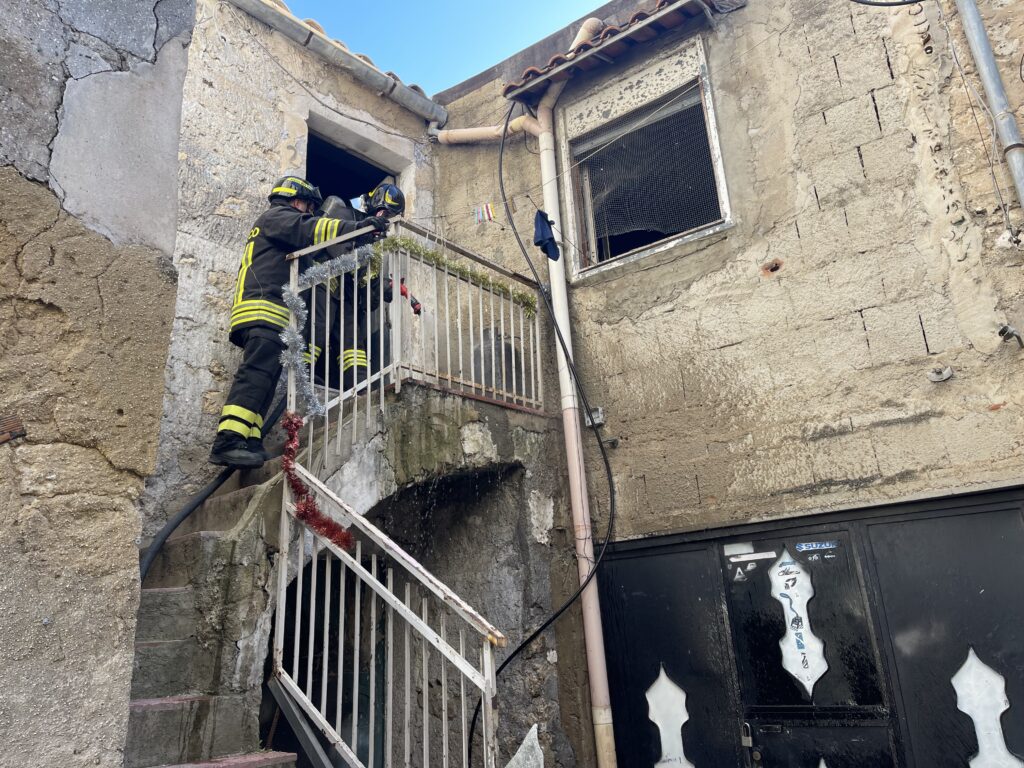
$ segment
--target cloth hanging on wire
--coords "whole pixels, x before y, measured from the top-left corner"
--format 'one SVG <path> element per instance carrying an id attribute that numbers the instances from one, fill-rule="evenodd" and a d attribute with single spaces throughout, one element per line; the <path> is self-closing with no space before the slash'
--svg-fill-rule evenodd
<path id="1" fill-rule="evenodd" d="M 553 222 L 549 219 L 547 214 L 542 210 L 538 209 L 535 215 L 534 228 L 534 244 L 541 248 L 547 257 L 553 261 L 557 261 L 560 257 L 560 253 L 558 245 L 556 241 L 552 227 Z"/>

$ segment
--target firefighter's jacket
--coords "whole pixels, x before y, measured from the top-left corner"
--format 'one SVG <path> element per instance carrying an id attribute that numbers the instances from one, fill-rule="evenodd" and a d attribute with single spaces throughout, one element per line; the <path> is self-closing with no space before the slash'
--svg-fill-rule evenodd
<path id="1" fill-rule="evenodd" d="M 269 209 L 258 218 L 250 233 L 240 265 L 234 292 L 230 326 L 230 339 L 234 344 L 242 346 L 241 331 L 250 328 L 264 328 L 280 332 L 288 325 L 290 314 L 283 301 L 283 287 L 290 279 L 290 264 L 286 259 L 287 254 L 308 246 L 321 243 L 357 229 L 356 222 L 301 213 L 284 201 L 274 201 Z M 312 263 L 312 259 L 305 256 L 299 270 L 305 269 Z"/>
<path id="2" fill-rule="evenodd" d="M 340 320 L 343 336 L 341 350 L 338 355 L 344 369 L 353 359 L 365 360 L 369 334 L 367 326 L 367 309 L 371 313 L 378 309 L 380 298 L 379 277 L 372 266 L 368 265 L 361 268 L 330 279 L 328 284 L 331 297 L 331 328 L 335 329 L 336 313 L 344 313 Z M 342 221 L 354 223 L 370 215 L 354 208 L 346 208 L 337 215 Z M 318 333 L 322 336 L 323 321 L 326 302 L 321 295 L 317 302 L 316 311 L 318 326 Z M 348 251 L 362 243 L 335 245 L 328 249 L 332 258 Z M 384 301 L 390 303 L 392 299 L 391 287 L 386 284 L 383 290 Z M 332 348 L 338 350 L 338 341 L 336 337 L 332 342 Z M 315 345 L 314 357 L 320 353 L 319 345 Z"/>

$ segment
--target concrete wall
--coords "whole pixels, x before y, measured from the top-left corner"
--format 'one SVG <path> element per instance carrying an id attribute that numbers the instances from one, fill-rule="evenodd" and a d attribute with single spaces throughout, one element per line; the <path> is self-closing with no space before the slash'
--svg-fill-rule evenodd
<path id="1" fill-rule="evenodd" d="M 398 171 L 412 217 L 429 216 L 432 204 L 432 172 L 426 158 L 427 145 L 424 122 L 231 5 L 210 0 L 200 0 L 197 11 L 199 22 L 190 51 L 181 128 L 180 172 L 177 181 L 181 201 L 174 261 L 180 281 L 174 324 L 174 338 L 169 357 L 157 474 L 148 484 L 145 503 L 144 536 L 149 536 L 214 474 L 206 460 L 223 403 L 240 356 L 227 339 L 231 292 L 245 239 L 254 219 L 267 207 L 266 196 L 273 181 L 284 173 L 305 173 L 308 127 L 381 165 Z"/>
<path id="2" fill-rule="evenodd" d="M 181 91 L 193 11 L 187 1 L 161 0 L 156 3 L 16 2 L 0 1 L 0 39 L 7 54 L 0 66 L 0 370 L 0 413 L 22 418 L 29 437 L 0 447 L 0 549 L 5 575 L 0 582 L 0 689 L 0 735 L 4 742 L 4 764 L 121 766 L 124 748 L 138 591 L 138 500 L 145 476 L 153 469 L 175 283 L 170 257 L 173 248 L 176 189 L 164 182 L 175 175 Z"/>
<path id="3" fill-rule="evenodd" d="M 830 0 L 819 4 L 758 2 L 718 20 L 717 29 L 703 34 L 735 227 L 726 232 L 575 281 L 570 290 L 574 343 L 590 398 L 608 413 L 607 434 L 621 440 L 612 458 L 619 499 L 616 538 L 631 538 L 952 492 L 1024 480 L 1020 378 L 1024 356 L 995 333 L 1002 322 L 1024 323 L 1024 294 L 1018 271 L 1024 252 L 1008 235 L 963 84 L 952 60 L 944 22 L 933 5 L 884 11 Z M 476 224 L 469 212 L 478 201 L 498 200 L 496 146 L 437 148 L 437 208 L 450 238 L 498 258 L 520 259 L 509 233 L 495 224 Z M 981 2 L 1019 120 L 1024 121 L 1024 87 L 1016 70 L 1024 49 L 1024 21 L 1008 2 Z M 629 69 L 671 59 L 686 41 L 679 33 L 638 48 L 611 66 L 572 81 L 561 98 L 564 105 L 615 85 Z M 501 80 L 521 73 L 499 64 L 493 77 L 447 92 L 451 128 L 491 122 L 502 113 Z M 534 140 L 516 139 L 505 157 L 507 193 L 540 200 Z M 607 522 L 607 495 L 597 451 L 587 440 L 589 484 L 597 531 Z M 569 680 L 580 649 L 576 632 L 563 629 L 561 677 Z M 951 2 L 942 3 L 961 61 L 971 66 Z M 1001 168 L 996 174 L 1016 227 L 1024 217 Z M 530 234 L 533 205 L 519 196 L 515 224 Z M 578 689 L 563 696 L 564 719 L 586 710 Z M 586 750 L 587 728 L 567 723 L 577 747 Z M 933 384 L 929 372 L 950 365 L 954 378 Z M 552 52 L 543 43 L 529 62 L 541 65 Z M 555 518 L 566 525 L 569 510 L 559 506 Z"/>

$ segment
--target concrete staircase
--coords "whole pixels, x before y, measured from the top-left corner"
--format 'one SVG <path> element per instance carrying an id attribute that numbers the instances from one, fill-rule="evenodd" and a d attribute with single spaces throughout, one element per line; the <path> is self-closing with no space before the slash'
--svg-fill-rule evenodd
<path id="1" fill-rule="evenodd" d="M 258 727 L 251 702 L 242 694 L 220 694 L 216 652 L 201 647 L 197 638 L 198 613 L 194 587 L 208 570 L 220 540 L 238 521 L 261 484 L 274 477 L 281 467 L 279 458 L 254 471 L 237 473 L 175 532 L 156 559 L 143 586 L 136 633 L 136 650 L 124 768 L 149 768 L 153 766 L 184 768 L 295 768 L 296 754 L 260 750 Z"/>

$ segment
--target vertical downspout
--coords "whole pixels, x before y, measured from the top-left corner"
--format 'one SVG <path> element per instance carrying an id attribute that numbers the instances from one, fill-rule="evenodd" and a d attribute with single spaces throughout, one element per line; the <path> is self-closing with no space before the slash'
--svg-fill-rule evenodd
<path id="1" fill-rule="evenodd" d="M 582 447 L 579 406 L 576 392 L 561 345 L 556 344 L 561 405 L 578 573 L 581 582 L 587 578 L 594 563 L 594 549 Z M 597 582 L 595 578 L 581 595 L 584 635 L 598 768 L 615 768 L 617 764 L 614 740 L 606 659 Z M 561 81 L 550 85 L 539 103 L 537 119 L 540 124 L 539 145 L 544 209 L 552 221 L 556 242 L 563 243 L 555 150 L 553 108 L 567 81 Z M 563 248 L 563 257 L 556 261 L 548 260 L 551 295 L 556 321 L 571 356 L 572 346 L 564 264 L 567 258 Z M 585 21 L 570 50 L 595 36 L 603 27 L 603 21 L 591 18 Z"/>
<path id="2" fill-rule="evenodd" d="M 1024 207 L 1024 141 L 1009 103 L 990 42 L 975 0 L 956 0 L 956 5 L 963 24 L 964 31 L 986 94 L 989 109 L 994 118 L 996 128 L 1008 167 L 1015 186 L 1019 203 Z"/>

